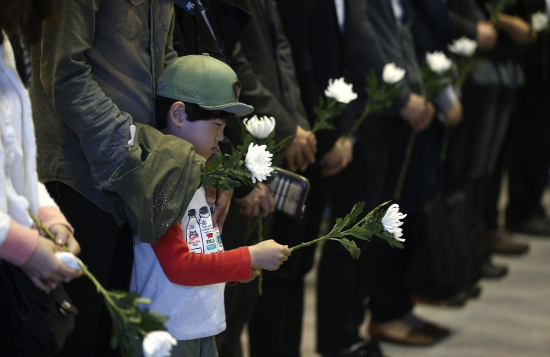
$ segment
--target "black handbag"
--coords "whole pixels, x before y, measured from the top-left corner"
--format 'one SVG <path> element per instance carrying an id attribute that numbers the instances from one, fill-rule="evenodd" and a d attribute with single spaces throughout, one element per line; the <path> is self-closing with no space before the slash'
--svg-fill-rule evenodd
<path id="1" fill-rule="evenodd" d="M 37 356 L 44 357 L 51 356 L 60 351 L 68 335 L 73 331 L 77 309 L 73 306 L 67 293 L 61 284 L 47 293 L 37 288 L 22 269 L 4 260 L 0 260 L 0 357 L 30 357 Z"/>
<path id="2" fill-rule="evenodd" d="M 475 284 L 480 277 L 479 260 L 476 254 L 474 241 L 466 220 L 466 209 L 463 195 L 459 193 L 449 197 L 438 196 L 430 201 L 423 207 L 420 221 L 421 233 L 416 239 L 413 257 L 408 275 L 415 296 L 437 301 L 451 300 Z"/>

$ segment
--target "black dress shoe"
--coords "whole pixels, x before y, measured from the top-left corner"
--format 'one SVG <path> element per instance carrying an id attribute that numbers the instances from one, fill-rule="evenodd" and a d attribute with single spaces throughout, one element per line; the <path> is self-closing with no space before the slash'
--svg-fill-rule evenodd
<path id="1" fill-rule="evenodd" d="M 487 237 L 488 249 L 493 253 L 509 255 L 520 255 L 526 253 L 529 249 L 529 245 L 525 243 L 520 242 L 514 239 L 512 235 L 505 229 L 500 228 L 490 233 L 489 233 Z"/>
<path id="2" fill-rule="evenodd" d="M 447 298 L 442 299 L 432 298 L 424 296 L 418 295 L 413 295 L 410 300 L 414 303 L 424 304 L 426 305 L 446 307 L 461 307 L 466 305 L 466 303 L 470 296 L 467 291 L 460 291 Z"/>
<path id="3" fill-rule="evenodd" d="M 481 287 L 476 285 L 472 285 L 466 289 L 466 292 L 469 294 L 470 298 L 478 298 L 480 297 L 482 292 L 482 288 Z"/>
<path id="4" fill-rule="evenodd" d="M 343 350 L 338 353 L 329 355 L 325 355 L 322 357 L 389 357 L 382 353 L 381 349 L 377 340 L 371 340 L 369 341 L 361 341 Z"/>
<path id="5" fill-rule="evenodd" d="M 508 273 L 508 267 L 503 265 L 496 265 L 491 262 L 488 260 L 482 264 L 481 271 L 482 277 L 491 279 L 500 278 L 504 276 Z"/>
<path id="6" fill-rule="evenodd" d="M 426 334 L 430 335 L 438 341 L 439 341 L 451 335 L 451 329 L 438 325 L 426 320 L 420 318 L 410 313 L 405 319 L 410 325 Z"/>
<path id="7" fill-rule="evenodd" d="M 543 215 L 538 215 L 526 220 L 512 224 L 510 224 L 506 227 L 511 231 L 517 233 L 521 233 L 540 236 L 546 236 L 550 237 L 550 218 Z"/>

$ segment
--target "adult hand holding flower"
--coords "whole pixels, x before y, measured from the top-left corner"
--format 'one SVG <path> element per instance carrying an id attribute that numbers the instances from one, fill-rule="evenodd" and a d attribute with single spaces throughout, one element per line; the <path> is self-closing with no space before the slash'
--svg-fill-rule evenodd
<path id="1" fill-rule="evenodd" d="M 164 324 L 168 319 L 163 315 L 156 312 L 150 312 L 147 308 L 141 307 L 145 304 L 149 304 L 151 300 L 147 298 L 141 298 L 137 293 L 114 290 L 107 291 L 99 282 L 82 261 L 74 256 L 65 245 L 61 247 L 66 251 L 57 253 L 58 258 L 68 266 L 81 271 L 94 283 L 98 292 L 104 299 L 105 305 L 111 316 L 113 325 L 113 329 L 110 343 L 113 349 L 119 348 L 125 356 L 132 353 L 134 342 L 137 336 L 142 338 L 154 331 L 158 332 L 157 336 L 167 334 Z M 34 215 L 30 214 L 38 228 L 44 232 L 51 240 L 55 241 L 55 236 Z M 161 350 L 166 351 L 166 347 Z"/>

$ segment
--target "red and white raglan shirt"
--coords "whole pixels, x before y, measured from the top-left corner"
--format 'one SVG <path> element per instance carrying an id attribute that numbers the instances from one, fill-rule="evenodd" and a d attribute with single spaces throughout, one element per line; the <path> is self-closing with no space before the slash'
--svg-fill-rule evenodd
<path id="1" fill-rule="evenodd" d="M 206 202 L 205 189 L 201 186 L 192 198 L 182 222 L 168 229 L 158 242 L 153 244 L 141 243 L 135 236 L 134 255 L 134 263 L 130 289 L 152 300 L 148 308 L 168 316 L 167 329 L 177 340 L 188 340 L 213 336 L 225 330 L 224 290 L 226 282 L 250 280 L 251 264 L 248 246 L 229 251 L 224 251 L 218 227 L 212 222 L 211 208 Z"/>

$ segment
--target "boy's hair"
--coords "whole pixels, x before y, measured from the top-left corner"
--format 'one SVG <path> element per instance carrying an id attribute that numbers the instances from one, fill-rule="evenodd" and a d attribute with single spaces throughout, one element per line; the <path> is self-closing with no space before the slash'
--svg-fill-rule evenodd
<path id="1" fill-rule="evenodd" d="M 220 110 L 206 110 L 194 103 L 189 103 L 183 102 L 185 106 L 186 119 L 191 122 L 202 120 L 220 119 L 227 120 L 237 117 L 232 113 L 227 112 Z M 170 98 L 157 96 L 155 102 L 155 110 L 158 129 L 162 129 L 166 128 L 171 106 L 179 100 Z"/>

